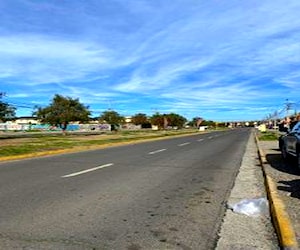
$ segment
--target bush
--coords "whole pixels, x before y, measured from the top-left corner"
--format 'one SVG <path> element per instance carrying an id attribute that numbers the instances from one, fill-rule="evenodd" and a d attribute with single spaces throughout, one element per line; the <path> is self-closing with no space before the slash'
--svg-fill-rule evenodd
<path id="1" fill-rule="evenodd" d="M 260 133 L 259 136 L 259 140 L 264 141 L 271 141 L 278 140 L 279 137 L 277 133 L 271 132 L 263 132 L 265 133 Z"/>

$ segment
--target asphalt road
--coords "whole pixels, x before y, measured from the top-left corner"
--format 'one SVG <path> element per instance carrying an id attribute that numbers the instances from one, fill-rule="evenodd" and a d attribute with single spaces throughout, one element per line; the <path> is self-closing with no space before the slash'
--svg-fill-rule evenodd
<path id="1" fill-rule="evenodd" d="M 242 159 L 250 132 L 248 129 L 237 129 L 229 131 L 195 135 L 84 152 L 19 161 L 0 163 L 0 249 L 124 249 L 128 250 L 151 249 L 214 249 L 217 241 L 217 233 L 220 227 L 225 209 L 225 203 L 231 189 Z"/>

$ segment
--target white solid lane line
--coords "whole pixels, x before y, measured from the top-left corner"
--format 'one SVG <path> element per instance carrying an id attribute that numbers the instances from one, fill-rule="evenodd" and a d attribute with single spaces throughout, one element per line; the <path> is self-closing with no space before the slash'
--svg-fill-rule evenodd
<path id="1" fill-rule="evenodd" d="M 147 153 L 150 154 L 154 154 L 165 151 L 166 150 L 168 149 L 161 149 L 159 150 L 154 151 Z"/>
<path id="2" fill-rule="evenodd" d="M 178 146 L 184 146 L 190 144 L 190 142 L 186 142 L 186 143 L 179 144 Z"/>
<path id="3" fill-rule="evenodd" d="M 109 163 L 109 164 L 102 165 L 97 167 L 81 171 L 66 175 L 60 177 L 64 178 L 71 177 L 72 177 L 86 173 L 97 170 L 103 168 L 108 167 L 113 165 L 113 163 Z"/>
<path id="4" fill-rule="evenodd" d="M 203 141 L 205 139 L 198 139 L 200 140 L 196 140 L 199 142 Z"/>

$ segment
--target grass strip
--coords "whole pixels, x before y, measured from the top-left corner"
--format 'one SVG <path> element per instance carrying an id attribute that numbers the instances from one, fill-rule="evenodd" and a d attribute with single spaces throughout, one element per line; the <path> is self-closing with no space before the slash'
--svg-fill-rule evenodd
<path id="1" fill-rule="evenodd" d="M 260 133 L 258 138 L 260 139 L 258 140 L 265 141 L 277 141 L 279 137 L 278 133 L 274 132 L 271 132 L 267 131 L 269 132 Z"/>
<path id="2" fill-rule="evenodd" d="M 146 133 L 140 133 L 132 132 L 122 133 L 107 135 L 99 135 L 99 139 L 91 139 L 87 136 L 84 137 L 80 136 L 68 135 L 66 136 L 62 135 L 50 136 L 52 135 L 44 136 L 38 135 L 25 141 L 21 141 L 12 145 L 8 145 L 0 146 L 0 157 L 15 156 L 36 153 L 48 151 L 58 151 L 63 149 L 82 148 L 83 151 L 84 148 L 89 149 L 89 147 L 101 146 L 101 145 L 118 143 L 139 141 L 147 139 L 152 139 L 180 135 L 186 135 L 190 134 L 197 133 L 197 131 L 156 131 L 158 132 Z"/>

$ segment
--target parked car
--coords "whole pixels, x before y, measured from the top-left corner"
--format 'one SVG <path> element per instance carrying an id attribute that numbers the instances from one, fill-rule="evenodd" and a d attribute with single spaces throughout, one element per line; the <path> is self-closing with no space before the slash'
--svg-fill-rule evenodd
<path id="1" fill-rule="evenodd" d="M 281 151 L 282 155 L 283 158 L 286 159 L 290 157 L 296 158 L 297 162 L 296 166 L 300 169 L 300 122 L 298 122 L 293 126 L 292 130 L 288 131 L 286 134 L 279 137 L 279 147 Z"/>

